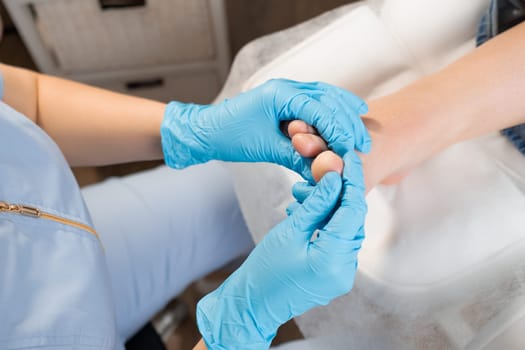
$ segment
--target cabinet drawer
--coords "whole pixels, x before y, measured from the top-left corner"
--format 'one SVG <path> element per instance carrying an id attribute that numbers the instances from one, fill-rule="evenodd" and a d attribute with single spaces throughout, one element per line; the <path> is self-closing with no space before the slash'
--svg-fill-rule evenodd
<path id="1" fill-rule="evenodd" d="M 172 64 L 212 60 L 215 56 L 215 45 L 212 33 L 212 24 L 208 0 L 146 0 L 142 6 L 124 7 L 103 7 L 104 2 L 97 0 L 50 0 L 34 2 L 32 6 L 37 29 L 46 47 L 50 51 L 61 71 L 67 74 Z"/>
<path id="2" fill-rule="evenodd" d="M 184 102 L 191 102 L 203 104 L 212 102 L 218 93 L 221 87 L 220 80 L 215 72 L 202 72 L 182 75 L 165 74 L 161 74 L 138 76 L 130 78 L 115 79 L 109 80 L 93 80 L 88 83 L 94 85 L 115 91 L 147 98 L 158 100 L 164 102 L 168 102 L 172 100 L 176 100 Z"/>

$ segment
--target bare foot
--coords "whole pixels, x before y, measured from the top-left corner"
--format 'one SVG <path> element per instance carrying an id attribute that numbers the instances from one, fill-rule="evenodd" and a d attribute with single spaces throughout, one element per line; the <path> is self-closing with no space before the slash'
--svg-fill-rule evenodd
<path id="1" fill-rule="evenodd" d="M 338 155 L 331 151 L 325 151 L 317 155 L 317 156 L 312 163 L 311 168 L 313 177 L 316 182 L 319 182 L 320 180 L 327 172 L 334 171 L 339 172 L 337 173 L 342 174 L 343 168 L 343 160 Z"/>
<path id="2" fill-rule="evenodd" d="M 318 135 L 318 133 L 315 128 L 305 122 L 301 120 L 293 120 L 289 122 L 287 126 L 287 130 L 289 137 L 293 137 L 296 134 L 300 133 L 309 134 L 313 134 Z"/>
<path id="3" fill-rule="evenodd" d="M 288 125 L 288 134 L 292 141 L 292 143 L 297 152 L 304 157 L 313 158 L 322 152 L 328 150 L 328 148 L 324 140 L 318 135 L 317 131 L 313 127 L 301 120 L 293 120 Z"/>
<path id="4" fill-rule="evenodd" d="M 292 144 L 296 151 L 304 157 L 311 158 L 315 157 L 322 152 L 328 150 L 328 148 L 326 144 L 322 138 L 316 135 L 304 133 L 297 133 L 292 138 Z"/>
<path id="5" fill-rule="evenodd" d="M 317 183 L 328 171 L 335 171 L 342 175 L 343 165 L 343 160 L 336 154 L 328 149 L 326 142 L 319 136 L 315 128 L 300 120 L 295 120 L 290 122 L 287 126 L 288 135 L 292 140 L 292 144 L 298 153 L 305 157 L 311 158 L 315 158 L 312 163 L 311 168 L 314 179 Z"/>

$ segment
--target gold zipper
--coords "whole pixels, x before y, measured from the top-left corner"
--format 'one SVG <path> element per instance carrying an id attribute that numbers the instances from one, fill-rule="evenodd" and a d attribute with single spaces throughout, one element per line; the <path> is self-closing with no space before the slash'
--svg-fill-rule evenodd
<path id="1" fill-rule="evenodd" d="M 23 205 L 19 204 L 10 204 L 6 202 L 0 201 L 0 212 L 5 212 L 12 213 L 35 218 L 41 218 L 54 221 L 63 224 L 78 228 L 88 232 L 94 235 L 98 238 L 98 234 L 94 229 L 89 226 L 79 222 L 68 219 L 52 214 L 44 212 L 37 208 L 30 206 Z"/>

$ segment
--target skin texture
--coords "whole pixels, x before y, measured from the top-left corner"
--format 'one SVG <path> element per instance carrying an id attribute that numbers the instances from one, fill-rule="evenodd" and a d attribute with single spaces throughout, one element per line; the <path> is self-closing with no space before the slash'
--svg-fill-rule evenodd
<path id="1" fill-rule="evenodd" d="M 95 166 L 146 160 L 163 159 L 159 129 L 164 114 L 165 104 L 160 102 L 122 94 L 6 65 L 0 63 L 0 69 L 5 85 L 3 101 L 39 125 L 59 146 L 71 166 Z"/>
<path id="2" fill-rule="evenodd" d="M 320 153 L 316 156 L 312 163 L 312 173 L 314 178 L 316 182 L 319 182 L 321 179 L 327 172 L 334 171 L 342 175 L 343 165 L 343 160 L 338 155 L 331 151 L 327 150 Z"/>
<path id="3" fill-rule="evenodd" d="M 311 167 L 312 173 L 317 183 L 328 171 L 335 171 L 341 174 L 343 163 L 341 157 L 334 153 L 328 150 L 328 147 L 322 138 L 318 134 L 314 128 L 304 122 L 299 120 L 295 120 L 289 124 L 288 131 L 289 135 L 292 135 L 292 143 L 294 147 L 303 157 L 314 158 Z M 409 174 L 410 170 L 404 170 L 386 177 L 379 182 L 384 185 L 392 185 L 401 182 L 405 176 Z"/>
<path id="4" fill-rule="evenodd" d="M 314 179 L 317 183 L 328 171 L 334 171 L 340 174 L 342 173 L 343 165 L 343 160 L 335 153 L 329 150 L 323 139 L 319 136 L 314 128 L 302 121 L 298 120 L 293 120 L 288 125 L 288 135 L 291 137 L 293 146 L 302 156 L 310 158 L 315 158 L 312 163 L 311 168 Z"/>
<path id="5" fill-rule="evenodd" d="M 323 139 L 315 134 L 305 133 L 297 133 L 292 138 L 292 144 L 294 147 L 302 156 L 310 158 L 314 157 L 320 153 L 329 149 Z"/>

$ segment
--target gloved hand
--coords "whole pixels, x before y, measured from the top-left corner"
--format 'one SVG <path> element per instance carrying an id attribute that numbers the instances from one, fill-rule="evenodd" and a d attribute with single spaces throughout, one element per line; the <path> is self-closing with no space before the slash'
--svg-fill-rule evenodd
<path id="1" fill-rule="evenodd" d="M 271 80 L 256 88 L 216 105 L 200 105 L 172 102 L 166 107 L 164 119 L 161 128 L 162 146 L 166 164 L 174 168 L 181 168 L 213 160 L 244 162 L 271 162 L 284 166 L 297 172 L 311 181 L 310 160 L 299 155 L 294 149 L 289 138 L 282 133 L 279 128 L 281 121 L 300 119 L 317 128 L 321 136 L 335 152 L 340 154 L 355 148 L 366 153 L 370 147 L 370 139 L 359 115 L 367 112 L 367 106 L 361 99 L 345 90 L 323 83 L 303 83 L 287 80 Z"/>
<path id="2" fill-rule="evenodd" d="M 204 297 L 197 305 L 197 322 L 204 340 L 210 350 L 223 349 L 267 349 L 281 324 L 318 305 L 326 305 L 333 299 L 351 290 L 357 265 L 357 255 L 364 237 L 363 225 L 367 208 L 364 196 L 365 191 L 360 159 L 352 150 L 344 156 L 345 165 L 342 178 L 335 172 L 327 173 L 315 187 L 301 205 L 297 206 L 291 215 L 268 233 L 252 252 L 244 263 L 216 290 Z M 318 229 L 318 237 L 313 239 L 311 235 Z M 338 202 L 342 187 L 342 198 Z"/>

